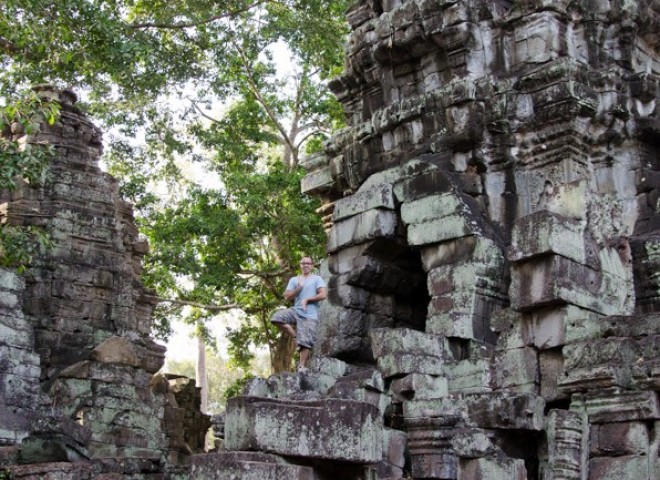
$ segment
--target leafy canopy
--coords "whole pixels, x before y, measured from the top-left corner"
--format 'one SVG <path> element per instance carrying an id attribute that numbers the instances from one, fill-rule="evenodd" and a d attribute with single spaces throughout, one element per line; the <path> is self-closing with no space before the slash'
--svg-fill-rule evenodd
<path id="1" fill-rule="evenodd" d="M 5 0 L 0 18 L 0 90 L 5 97 L 21 94 L 38 82 L 73 88 L 82 96 L 85 108 L 110 132 L 105 160 L 109 169 L 122 183 L 122 193 L 137 206 L 139 229 L 151 241 L 151 253 L 145 258 L 145 282 L 167 300 L 160 308 L 159 329 L 165 335 L 185 304 L 211 314 L 235 306 L 249 314 L 243 328 L 229 332 L 235 357 L 247 362 L 248 344 L 269 344 L 273 362 L 285 368 L 293 350 L 269 325 L 268 318 L 281 299 L 282 290 L 302 255 L 322 256 L 325 240 L 315 201 L 300 194 L 299 156 L 318 148 L 330 130 L 342 122 L 340 109 L 323 84 L 324 80 L 339 73 L 343 56 L 345 0 L 229 0 L 222 2 L 184 0 Z M 215 182 L 200 182 L 185 172 L 200 170 L 202 179 L 215 178 Z M 9 169 L 16 152 L 9 152 L 0 166 Z M 283 55 L 292 68 L 288 76 L 281 73 Z M 33 171 L 29 159 L 21 159 L 23 172 Z"/>

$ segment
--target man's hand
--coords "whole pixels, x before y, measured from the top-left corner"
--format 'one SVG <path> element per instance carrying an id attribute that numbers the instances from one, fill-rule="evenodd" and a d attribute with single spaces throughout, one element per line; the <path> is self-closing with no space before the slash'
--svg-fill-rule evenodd
<path id="1" fill-rule="evenodd" d="M 306 311 L 307 306 L 308 302 L 308 299 L 303 299 L 302 301 L 301 299 L 300 305 L 303 310 Z"/>

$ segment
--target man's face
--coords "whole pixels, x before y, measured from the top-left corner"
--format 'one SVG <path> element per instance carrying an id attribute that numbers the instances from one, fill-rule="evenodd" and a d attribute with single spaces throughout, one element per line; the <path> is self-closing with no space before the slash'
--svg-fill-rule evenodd
<path id="1" fill-rule="evenodd" d="M 306 275 L 310 273 L 313 267 L 313 263 L 310 257 L 303 257 L 300 262 L 301 271 Z"/>

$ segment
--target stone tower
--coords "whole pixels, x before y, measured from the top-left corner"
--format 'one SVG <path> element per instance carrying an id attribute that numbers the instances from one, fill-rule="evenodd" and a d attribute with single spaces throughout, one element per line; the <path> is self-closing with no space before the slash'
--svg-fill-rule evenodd
<path id="1" fill-rule="evenodd" d="M 20 184 L 16 190 L 2 193 L 2 222 L 41 227 L 49 234 L 54 247 L 36 257 L 21 277 L 7 270 L 0 271 L 0 478 L 77 480 L 130 478 L 137 480 L 162 478 L 186 470 L 185 460 L 193 450 L 201 450 L 209 420 L 194 409 L 195 386 L 179 379 L 170 381 L 157 373 L 163 364 L 165 348 L 151 340 L 152 311 L 156 301 L 140 282 L 141 259 L 149 247 L 138 235 L 131 206 L 119 197 L 117 182 L 97 166 L 102 150 L 101 133 L 76 106 L 74 93 L 45 87 L 38 89 L 41 98 L 61 104 L 61 115 L 54 125 L 43 124 L 37 134 L 25 135 L 18 124 L 12 125 L 13 139 L 23 144 L 47 143 L 55 148 L 47 179 L 43 185 Z M 187 433 L 184 421 L 197 432 Z M 187 402 L 181 400 L 191 393 L 193 398 Z"/>
<path id="2" fill-rule="evenodd" d="M 525 479 L 654 480 L 660 478 L 660 368 L 660 127 L 657 102 L 660 67 L 660 2 L 649 0 L 508 1 L 502 0 L 366 0 L 357 2 L 347 13 L 352 30 L 346 50 L 345 73 L 330 84 L 344 108 L 348 125 L 328 142 L 323 153 L 307 159 L 302 191 L 321 197 L 328 235 L 326 273 L 330 294 L 322 309 L 320 338 L 313 373 L 254 382 L 228 409 L 226 439 L 228 463 L 246 479 L 255 479 L 248 466 L 286 461 L 306 470 L 295 478 L 495 480 Z M 229 478 L 203 468 L 201 457 L 192 464 L 202 478 Z M 324 442 L 335 435 L 344 441 Z M 353 424 L 344 415 L 353 410 Z"/>

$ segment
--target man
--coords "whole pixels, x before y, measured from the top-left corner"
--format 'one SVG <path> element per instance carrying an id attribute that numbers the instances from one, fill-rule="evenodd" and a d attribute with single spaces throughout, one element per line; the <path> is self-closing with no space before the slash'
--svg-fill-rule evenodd
<path id="1" fill-rule="evenodd" d="M 295 300 L 294 307 L 277 311 L 270 320 L 282 330 L 297 340 L 300 357 L 298 372 L 305 372 L 307 368 L 307 363 L 311 354 L 311 350 L 315 343 L 318 324 L 318 303 L 327 297 L 327 288 L 325 282 L 320 276 L 312 274 L 313 263 L 310 257 L 302 257 L 300 264 L 302 275 L 291 278 L 284 293 L 284 298 L 288 301 Z"/>

